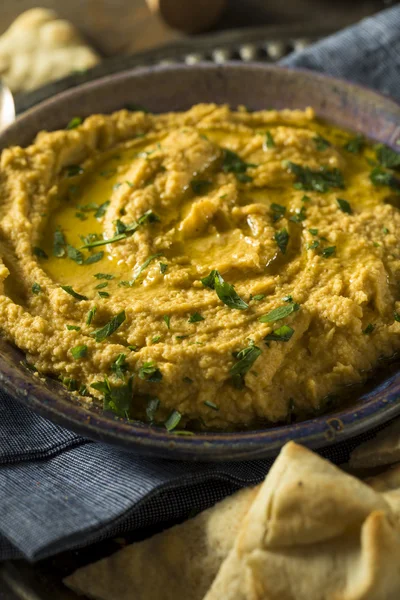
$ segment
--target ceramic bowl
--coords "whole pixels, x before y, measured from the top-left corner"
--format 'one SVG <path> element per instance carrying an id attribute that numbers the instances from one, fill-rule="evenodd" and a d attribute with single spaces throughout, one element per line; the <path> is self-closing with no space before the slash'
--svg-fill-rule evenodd
<path id="1" fill-rule="evenodd" d="M 260 64 L 225 63 L 224 65 L 202 64 L 194 66 L 148 67 L 111 75 L 61 93 L 27 111 L 8 129 L 0 135 L 0 148 L 15 144 L 24 146 L 30 143 L 38 131 L 62 128 L 75 116 L 86 116 L 98 112 L 108 113 L 133 103 L 145 106 L 152 112 L 183 110 L 199 102 L 228 103 L 233 106 L 243 104 L 250 109 L 314 107 L 318 116 L 342 127 L 358 132 L 395 148 L 400 135 L 400 106 L 393 101 L 366 88 L 308 71 L 292 70 Z M 371 384 L 367 393 L 355 397 L 352 405 L 329 414 L 291 425 L 233 433 L 197 433 L 191 436 L 178 436 L 163 429 L 127 422 L 96 410 L 87 410 L 57 382 L 49 379 L 43 382 L 21 365 L 22 352 L 0 339 L 0 387 L 48 418 L 90 438 L 118 445 L 128 450 L 165 458 L 201 460 L 205 461 L 251 459 L 274 455 L 290 439 L 313 448 L 321 447 L 355 436 L 400 414 L 400 371 L 395 371 Z"/>

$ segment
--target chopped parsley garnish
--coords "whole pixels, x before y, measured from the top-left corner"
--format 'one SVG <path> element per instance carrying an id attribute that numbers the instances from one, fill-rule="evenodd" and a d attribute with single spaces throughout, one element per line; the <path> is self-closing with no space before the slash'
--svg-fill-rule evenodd
<path id="1" fill-rule="evenodd" d="M 382 144 L 378 144 L 376 148 L 376 157 L 380 164 L 385 167 L 393 169 L 400 167 L 400 153 L 395 152 L 390 148 Z"/>
<path id="2" fill-rule="evenodd" d="M 77 165 L 68 165 L 65 170 L 67 178 L 68 177 L 74 177 L 79 175 L 83 173 L 85 171 L 84 170 L 81 166 Z"/>
<path id="3" fill-rule="evenodd" d="M 375 186 L 379 186 L 386 185 L 393 189 L 400 190 L 400 180 L 398 179 L 392 174 L 386 171 L 379 167 L 375 167 L 370 174 L 370 180 Z"/>
<path id="4" fill-rule="evenodd" d="M 162 373 L 158 368 L 153 362 L 149 361 L 150 362 L 144 362 L 142 366 L 139 369 L 138 375 L 140 379 L 150 382 L 157 383 L 162 380 Z"/>
<path id="5" fill-rule="evenodd" d="M 286 168 L 296 177 L 296 182 L 293 186 L 297 189 L 304 190 L 313 190 L 323 193 L 327 192 L 330 188 L 345 188 L 343 176 L 339 169 L 336 168 L 330 169 L 324 165 L 317 170 L 313 170 L 308 167 L 304 167 L 290 161 L 285 161 L 282 165 Z"/>
<path id="6" fill-rule="evenodd" d="M 382 229 L 382 233 L 385 235 L 389 234 L 390 232 L 388 228 L 387 227 L 383 227 Z"/>
<path id="7" fill-rule="evenodd" d="M 105 214 L 109 205 L 110 205 L 110 200 L 108 200 L 106 201 L 98 207 L 94 215 L 96 219 L 102 218 Z"/>
<path id="8" fill-rule="evenodd" d="M 33 282 L 32 289 L 31 287 L 33 294 L 38 295 L 42 290 L 41 286 L 36 281 L 34 284 Z"/>
<path id="9" fill-rule="evenodd" d="M 92 384 L 91 387 L 99 391 L 104 394 L 103 405 L 103 409 L 112 411 L 114 413 L 119 416 L 128 418 L 133 396 L 133 387 L 132 385 L 133 377 L 130 377 L 125 385 L 111 387 L 108 379 L 105 375 L 103 382 L 99 381 Z"/>
<path id="10" fill-rule="evenodd" d="M 156 254 L 149 256 L 145 261 L 139 268 L 136 274 L 130 282 L 131 286 L 135 283 L 142 273 L 150 264 L 153 261 L 157 258 L 163 255 L 161 254 L 163 253 L 156 253 Z"/>
<path id="11" fill-rule="evenodd" d="M 93 236 L 97 236 L 93 239 L 89 239 L 89 236 L 83 238 L 84 244 L 81 248 L 92 248 L 120 241 L 132 235 L 142 225 L 146 223 L 152 223 L 160 219 L 150 210 L 148 210 L 136 221 L 128 225 L 124 223 L 119 219 L 116 220 L 116 232 L 114 236 L 108 239 L 98 238 L 97 234 L 90 234 Z M 106 203 L 104 203 L 99 209 L 96 214 L 97 215 L 99 211 Z M 161 254 L 157 254 L 159 257 Z"/>
<path id="12" fill-rule="evenodd" d="M 263 300 L 265 298 L 265 294 L 257 294 L 253 296 L 252 295 L 250 299 L 252 300 L 259 301 Z"/>
<path id="13" fill-rule="evenodd" d="M 94 289 L 99 290 L 97 289 L 102 289 L 108 286 L 108 282 L 106 281 L 101 283 L 100 283 L 96 285 Z"/>
<path id="14" fill-rule="evenodd" d="M 94 317 L 97 311 L 97 307 L 95 306 L 88 311 L 88 312 L 86 320 L 86 324 L 89 325 L 91 324 Z"/>
<path id="15" fill-rule="evenodd" d="M 78 345 L 71 349 L 70 351 L 72 355 L 75 360 L 85 357 L 87 354 L 88 349 L 87 345 L 82 344 L 84 345 Z"/>
<path id="16" fill-rule="evenodd" d="M 290 340 L 294 333 L 294 329 L 287 325 L 280 326 L 281 327 L 266 335 L 264 339 L 267 343 L 271 341 L 279 341 L 286 342 Z"/>
<path id="17" fill-rule="evenodd" d="M 396 311 L 394 311 L 394 320 L 398 322 L 400 322 L 400 313 L 399 313 Z"/>
<path id="18" fill-rule="evenodd" d="M 126 318 L 126 314 L 124 310 L 123 310 L 112 318 L 107 324 L 95 331 L 90 334 L 95 337 L 96 342 L 103 342 L 106 338 L 111 336 L 120 326 L 124 322 Z"/>
<path id="19" fill-rule="evenodd" d="M 161 335 L 156 335 L 158 336 L 154 336 L 151 341 L 152 344 L 157 344 L 161 339 Z"/>
<path id="20" fill-rule="evenodd" d="M 289 303 L 293 302 L 293 297 L 290 295 L 288 295 L 284 297 L 283 296 L 282 301 L 287 302 L 291 302 Z"/>
<path id="21" fill-rule="evenodd" d="M 83 248 L 92 248 L 104 245 L 111 243 L 117 242 L 121 240 L 126 239 L 126 237 L 128 237 L 126 233 L 121 233 L 123 234 L 116 235 L 110 238 L 106 239 L 100 238 L 102 239 L 97 239 L 94 241 L 89 242 L 88 240 L 82 247 Z"/>
<path id="22" fill-rule="evenodd" d="M 302 202 L 310 202 L 311 200 L 311 198 L 307 195 L 303 195 L 301 199 Z"/>
<path id="23" fill-rule="evenodd" d="M 93 254 L 86 258 L 83 263 L 84 264 L 86 265 L 93 264 L 99 261 L 103 258 L 105 252 L 101 251 L 100 252 Z"/>
<path id="24" fill-rule="evenodd" d="M 345 213 L 348 214 L 352 214 L 352 212 L 353 212 L 350 204 L 347 200 L 340 198 L 336 198 L 337 203 L 340 210 Z"/>
<path id="25" fill-rule="evenodd" d="M 126 356 L 124 353 L 120 353 L 112 364 L 111 369 L 113 372 L 119 379 L 124 380 L 125 378 L 125 374 L 128 369 L 128 365 L 126 362 Z"/>
<path id="26" fill-rule="evenodd" d="M 64 257 L 66 253 L 66 248 L 65 250 L 66 243 L 64 235 L 58 226 L 54 233 L 53 251 L 53 255 L 58 258 Z"/>
<path id="27" fill-rule="evenodd" d="M 98 296 L 101 298 L 106 298 L 110 297 L 110 294 L 108 292 L 102 291 L 98 291 Z"/>
<path id="28" fill-rule="evenodd" d="M 277 244 L 279 249 L 282 253 L 285 256 L 286 252 L 289 240 L 289 235 L 286 227 L 275 233 L 274 238 Z"/>
<path id="29" fill-rule="evenodd" d="M 364 329 L 362 333 L 365 335 L 367 335 L 371 334 L 374 330 L 376 326 L 374 325 L 375 324 L 369 323 L 365 329 Z"/>
<path id="30" fill-rule="evenodd" d="M 139 225 L 143 225 L 147 223 L 152 223 L 159 222 L 160 218 L 150 209 L 138 218 L 138 221 Z M 130 231 L 129 227 L 128 226 L 128 231 Z"/>
<path id="31" fill-rule="evenodd" d="M 137 352 L 139 347 L 137 346 L 139 345 L 128 345 L 128 349 L 134 352 Z"/>
<path id="32" fill-rule="evenodd" d="M 206 320 L 197 312 L 195 312 L 189 317 L 188 322 L 190 323 L 194 323 Z"/>
<path id="33" fill-rule="evenodd" d="M 64 291 L 79 301 L 88 300 L 88 299 L 89 298 L 84 295 L 78 293 L 73 290 L 72 286 L 71 286 L 65 285 L 67 286 L 60 286 Z"/>
<path id="34" fill-rule="evenodd" d="M 69 258 L 78 264 L 81 265 L 83 264 L 83 254 L 79 250 L 68 244 L 67 247 L 67 254 L 68 258 Z"/>
<path id="35" fill-rule="evenodd" d="M 310 228 L 309 230 L 308 228 L 309 233 L 314 236 L 317 236 L 318 234 L 318 229 L 314 228 Z"/>
<path id="36" fill-rule="evenodd" d="M 193 380 L 190 377 L 186 376 L 184 378 L 183 376 L 183 381 L 188 384 L 193 384 Z"/>
<path id="37" fill-rule="evenodd" d="M 214 403 L 210 401 L 206 401 L 205 400 L 204 405 L 212 409 L 213 410 L 218 411 L 219 409 L 219 407 Z"/>
<path id="38" fill-rule="evenodd" d="M 82 124 L 83 120 L 81 117 L 75 117 L 73 118 L 72 118 L 66 127 L 67 130 L 70 130 L 75 128 Z"/>
<path id="39" fill-rule="evenodd" d="M 108 168 L 110 169 L 105 169 L 101 171 L 100 171 L 99 175 L 104 178 L 108 179 L 114 175 L 116 174 L 117 170 L 116 168 Z"/>
<path id="40" fill-rule="evenodd" d="M 236 177 L 239 181 L 243 181 L 243 178 L 238 176 L 245 175 L 247 168 L 252 167 L 256 167 L 257 165 L 243 161 L 239 155 L 229 149 L 223 148 L 223 163 L 222 168 L 224 172 L 229 172 L 234 173 Z M 244 181 L 247 181 L 246 177 Z"/>
<path id="41" fill-rule="evenodd" d="M 46 252 L 42 249 L 40 247 L 34 246 L 33 249 L 33 254 L 39 258 L 46 259 L 48 259 L 48 256 Z"/>
<path id="42" fill-rule="evenodd" d="M 316 135 L 313 139 L 314 142 L 316 147 L 317 151 L 323 151 L 327 149 L 327 148 L 331 146 L 331 144 L 328 140 L 323 137 L 319 135 Z"/>
<path id="43" fill-rule="evenodd" d="M 247 309 L 248 305 L 244 301 L 237 293 L 234 288 L 234 286 L 225 282 L 220 274 L 217 270 L 212 270 L 206 278 L 201 279 L 203 286 L 214 289 L 219 299 L 230 308 L 234 309 L 243 310 Z"/>
<path id="44" fill-rule="evenodd" d="M 78 387 L 78 383 L 77 383 L 76 379 L 67 377 L 66 378 L 62 378 L 62 382 L 66 387 L 69 391 L 77 391 Z"/>
<path id="45" fill-rule="evenodd" d="M 321 253 L 324 258 L 329 258 L 334 256 L 336 252 L 336 246 L 330 246 L 332 247 L 327 247 L 323 249 Z"/>
<path id="46" fill-rule="evenodd" d="M 354 154 L 357 154 L 361 152 L 365 145 L 365 141 L 363 136 L 359 134 L 357 134 L 354 138 L 350 139 L 346 144 L 344 144 L 343 148 L 347 151 Z"/>
<path id="47" fill-rule="evenodd" d="M 288 219 L 291 221 L 297 223 L 299 223 L 303 221 L 307 218 L 305 206 L 301 206 L 303 207 Z"/>
<path id="48" fill-rule="evenodd" d="M 174 430 L 177 427 L 181 420 L 182 416 L 180 412 L 174 409 L 164 424 L 166 429 L 170 432 Z"/>
<path id="49" fill-rule="evenodd" d="M 76 217 L 83 221 L 86 220 L 87 220 L 88 217 L 82 212 L 79 212 L 79 211 L 75 213 L 75 217 Z"/>
<path id="50" fill-rule="evenodd" d="M 253 178 L 245 173 L 237 173 L 236 176 L 237 180 L 241 182 L 242 183 L 248 183 L 253 181 Z"/>
<path id="51" fill-rule="evenodd" d="M 175 338 L 179 340 L 182 340 L 187 338 L 190 336 L 187 334 L 183 335 L 176 335 Z"/>
<path id="52" fill-rule="evenodd" d="M 164 263 L 160 262 L 159 265 L 160 269 L 160 273 L 164 275 L 166 272 L 168 268 L 168 265 Z"/>
<path id="53" fill-rule="evenodd" d="M 103 273 L 97 273 L 93 276 L 97 279 L 101 279 L 110 280 L 114 279 L 115 276 L 111 274 Z"/>
<path id="54" fill-rule="evenodd" d="M 284 217 L 286 212 L 286 207 L 276 203 L 272 203 L 270 207 L 271 209 L 273 222 L 277 222 L 280 218 Z"/>
<path id="55" fill-rule="evenodd" d="M 66 326 L 67 330 L 72 331 L 80 331 L 81 329 L 81 327 L 79 326 L 71 325 L 67 324 Z"/>
<path id="56" fill-rule="evenodd" d="M 165 315 L 164 314 L 163 319 L 166 324 L 168 329 L 170 329 L 170 323 L 171 317 L 167 315 Z"/>
<path id="57" fill-rule="evenodd" d="M 266 150 L 271 149 L 275 147 L 275 143 L 272 135 L 270 131 L 267 131 L 265 137 L 265 139 L 263 145 L 263 149 Z"/>
<path id="58" fill-rule="evenodd" d="M 258 320 L 263 323 L 268 323 L 277 321 L 285 318 L 294 312 L 298 311 L 300 307 L 297 303 L 290 303 L 285 305 L 277 307 L 265 315 L 261 316 Z"/>
<path id="59" fill-rule="evenodd" d="M 262 352 L 260 348 L 254 345 L 255 344 L 251 342 L 249 346 L 241 350 L 234 355 L 238 362 L 237 362 L 231 367 L 230 372 L 234 386 L 239 389 L 243 388 L 244 382 L 244 377 L 246 373 L 250 370 L 254 363 L 261 354 Z"/>
<path id="60" fill-rule="evenodd" d="M 147 418 L 150 423 L 153 423 L 155 419 L 156 413 L 158 409 L 160 404 L 160 400 L 157 398 L 150 398 L 147 402 L 146 410 L 146 414 Z"/>
<path id="61" fill-rule="evenodd" d="M 191 188 L 192 190 L 195 195 L 202 195 L 207 192 L 209 188 L 212 184 L 212 182 L 208 180 L 193 180 L 190 182 Z"/>
<path id="62" fill-rule="evenodd" d="M 311 242 L 306 244 L 306 248 L 309 250 L 313 250 L 319 247 L 320 243 L 318 240 L 315 240 Z"/>

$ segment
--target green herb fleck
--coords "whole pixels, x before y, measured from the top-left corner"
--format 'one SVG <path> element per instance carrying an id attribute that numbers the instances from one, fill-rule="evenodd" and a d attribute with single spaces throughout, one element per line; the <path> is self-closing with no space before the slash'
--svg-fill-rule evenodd
<path id="1" fill-rule="evenodd" d="M 394 311 L 394 319 L 396 322 L 400 322 L 400 313 L 399 313 L 396 311 Z"/>
<path id="2" fill-rule="evenodd" d="M 376 146 L 376 157 L 380 164 L 385 167 L 395 169 L 400 167 L 400 153 L 395 152 L 390 148 L 384 145 L 380 144 Z"/>
<path id="3" fill-rule="evenodd" d="M 337 203 L 340 210 L 345 213 L 350 214 L 353 212 L 350 204 L 347 200 L 340 198 L 336 198 Z"/>
<path id="4" fill-rule="evenodd" d="M 115 276 L 111 274 L 103 273 L 97 273 L 93 276 L 97 279 L 99 279 L 112 280 Z"/>
<path id="5" fill-rule="evenodd" d="M 42 290 L 41 286 L 36 281 L 34 284 L 33 282 L 32 289 L 31 287 L 33 294 L 38 295 Z"/>
<path id="6" fill-rule="evenodd" d="M 83 221 L 86 220 L 87 220 L 88 217 L 82 212 L 79 212 L 79 211 L 75 213 L 75 217 L 76 217 Z"/>
<path id="7" fill-rule="evenodd" d="M 42 249 L 40 247 L 34 246 L 33 249 L 33 254 L 39 258 L 46 259 L 48 259 L 48 256 L 46 252 Z"/>
<path id="8" fill-rule="evenodd" d="M 150 264 L 153 261 L 157 258 L 163 255 L 161 254 L 163 253 L 156 253 L 156 254 L 149 256 L 139 268 L 135 275 L 131 281 L 131 285 L 135 283 L 138 279 L 142 273 Z"/>
<path id="9" fill-rule="evenodd" d="M 289 240 L 289 235 L 286 227 L 275 233 L 274 238 L 277 244 L 279 249 L 282 253 L 284 256 L 286 253 Z"/>
<path id="10" fill-rule="evenodd" d="M 267 343 L 271 341 L 277 341 L 286 342 L 290 340 L 294 333 L 294 329 L 287 325 L 281 326 L 281 327 L 266 335 L 264 339 Z"/>
<path id="11" fill-rule="evenodd" d="M 343 146 L 345 150 L 351 153 L 356 154 L 360 153 L 362 149 L 363 149 L 365 145 L 365 141 L 363 136 L 359 134 L 358 134 L 353 138 L 351 139 Z"/>
<path id="12" fill-rule="evenodd" d="M 370 174 L 370 179 L 372 183 L 376 186 L 381 186 L 385 185 L 391 188 L 396 190 L 400 190 L 400 180 L 398 179 L 392 174 L 384 170 L 379 167 L 375 167 Z"/>
<path id="13" fill-rule="evenodd" d="M 96 285 L 94 289 L 99 290 L 97 289 L 102 289 L 108 286 L 108 282 L 106 281 L 101 283 L 100 283 Z"/>
<path id="14" fill-rule="evenodd" d="M 161 339 L 161 335 L 157 335 L 153 337 L 151 341 L 152 344 L 157 344 Z"/>
<path id="15" fill-rule="evenodd" d="M 65 238 L 62 232 L 58 226 L 54 233 L 53 254 L 55 257 L 60 258 L 66 255 L 66 248 L 65 250 L 66 243 Z"/>
<path id="16" fill-rule="evenodd" d="M 166 272 L 168 268 L 168 265 L 164 263 L 160 262 L 159 265 L 160 269 L 160 273 L 164 275 Z"/>
<path id="17" fill-rule="evenodd" d="M 309 230 L 308 228 L 309 233 L 314 236 L 317 236 L 318 234 L 318 229 L 314 228 L 310 228 Z"/>
<path id="18" fill-rule="evenodd" d="M 225 282 L 220 274 L 217 270 L 212 270 L 206 278 L 201 279 L 201 281 L 204 286 L 215 290 L 219 299 L 230 308 L 234 309 L 243 310 L 247 309 L 248 305 L 239 296 L 232 285 Z"/>
<path id="19" fill-rule="evenodd" d="M 98 296 L 101 298 L 106 298 L 110 297 L 110 294 L 108 292 L 104 291 L 98 291 Z"/>
<path id="20" fill-rule="evenodd" d="M 88 312 L 86 320 L 86 324 L 89 325 L 91 324 L 94 317 L 97 311 L 97 307 L 95 306 L 93 306 Z"/>
<path id="21" fill-rule="evenodd" d="M 105 252 L 101 251 L 100 252 L 93 254 L 86 258 L 83 263 L 84 264 L 86 265 L 93 264 L 99 261 L 103 258 Z"/>
<path id="22" fill-rule="evenodd" d="M 67 178 L 68 177 L 74 177 L 79 175 L 83 173 L 85 171 L 84 170 L 81 166 L 77 165 L 68 165 L 65 170 Z"/>
<path id="23" fill-rule="evenodd" d="M 153 423 L 155 419 L 156 413 L 158 409 L 160 404 L 160 400 L 157 398 L 150 398 L 147 402 L 146 410 L 146 414 L 147 418 L 150 423 Z"/>
<path id="24" fill-rule="evenodd" d="M 120 326 L 124 322 L 126 318 L 126 314 L 124 310 L 123 310 L 112 318 L 107 324 L 95 331 L 90 334 L 95 337 L 96 342 L 103 342 L 106 338 L 111 336 Z"/>
<path id="25" fill-rule="evenodd" d="M 128 369 L 128 365 L 126 362 L 126 356 L 124 353 L 120 353 L 114 361 L 111 366 L 111 369 L 116 376 L 117 377 L 122 380 L 126 379 L 125 378 L 125 374 Z"/>
<path id="26" fill-rule="evenodd" d="M 187 376 L 185 376 L 184 378 L 183 376 L 183 380 L 185 383 L 192 384 L 193 384 L 193 380 Z"/>
<path id="27" fill-rule="evenodd" d="M 293 297 L 290 295 L 288 295 L 286 296 L 281 299 L 285 302 L 291 302 L 289 303 L 293 302 Z"/>
<path id="28" fill-rule="evenodd" d="M 311 200 L 311 198 L 307 195 L 303 195 L 303 197 L 301 199 L 302 202 L 310 202 Z"/>
<path id="29" fill-rule="evenodd" d="M 243 178 L 238 176 L 245 175 L 247 168 L 252 167 L 256 167 L 257 165 L 243 161 L 239 155 L 229 149 L 223 148 L 223 164 L 222 168 L 224 172 L 233 172 L 239 181 L 243 181 Z M 245 177 L 245 181 L 247 180 Z"/>
<path id="30" fill-rule="evenodd" d="M 336 246 L 330 246 L 332 247 L 327 247 L 323 249 L 321 253 L 324 258 L 328 258 L 333 257 L 336 253 Z"/>
<path id="31" fill-rule="evenodd" d="M 267 131 L 265 137 L 264 143 L 263 144 L 263 148 L 264 150 L 268 150 L 273 148 L 275 147 L 275 143 L 272 135 L 270 131 Z"/>
<path id="32" fill-rule="evenodd" d="M 133 377 L 129 377 L 127 384 L 112 388 L 106 375 L 103 382 L 99 381 L 92 384 L 91 387 L 99 391 L 104 394 L 103 405 L 104 410 L 112 412 L 121 417 L 128 417 L 133 395 Z"/>
<path id="33" fill-rule="evenodd" d="M 286 207 L 276 203 L 272 203 L 270 207 L 271 209 L 273 222 L 277 222 L 280 218 L 284 217 L 286 212 Z"/>
<path id="34" fill-rule="evenodd" d="M 88 299 L 89 298 L 84 295 L 78 293 L 73 290 L 72 286 L 71 286 L 65 285 L 67 286 L 60 286 L 64 291 L 79 301 L 88 300 Z"/>
<path id="35" fill-rule="evenodd" d="M 252 295 L 251 299 L 256 301 L 260 301 L 264 299 L 265 298 L 265 294 L 257 294 L 253 296 Z"/>
<path id="36" fill-rule="evenodd" d="M 197 312 L 195 312 L 189 317 L 188 322 L 190 323 L 194 323 L 206 320 Z"/>
<path id="37" fill-rule="evenodd" d="M 170 432 L 174 430 L 177 427 L 181 420 L 182 416 L 180 412 L 176 410 L 173 410 L 164 424 L 166 429 Z"/>
<path id="38" fill-rule="evenodd" d="M 167 315 L 165 315 L 164 314 L 163 319 L 166 324 L 168 329 L 170 329 L 170 323 L 171 317 Z"/>
<path id="39" fill-rule="evenodd" d="M 207 192 L 209 188 L 212 184 L 212 182 L 207 180 L 193 180 L 190 182 L 191 188 L 192 190 L 195 195 L 202 195 Z"/>
<path id="40" fill-rule="evenodd" d="M 277 321 L 285 318 L 294 312 L 298 311 L 300 307 L 297 303 L 290 303 L 276 308 L 271 311 L 265 315 L 261 316 L 258 320 L 263 323 L 268 323 Z"/>
<path id="41" fill-rule="evenodd" d="M 303 221 L 307 218 L 305 206 L 301 206 L 303 207 L 288 219 L 291 221 L 297 223 L 299 223 Z"/>
<path id="42" fill-rule="evenodd" d="M 80 326 L 70 325 L 67 324 L 66 326 L 67 330 L 72 331 L 80 331 L 81 329 L 81 327 Z"/>
<path id="43" fill-rule="evenodd" d="M 382 233 L 385 235 L 389 234 L 390 232 L 388 228 L 387 227 L 383 227 L 382 229 Z"/>
<path id="44" fill-rule="evenodd" d="M 316 135 L 313 139 L 314 142 L 316 147 L 317 151 L 323 151 L 330 147 L 331 145 L 329 141 L 323 137 L 319 135 Z"/>
<path id="45" fill-rule="evenodd" d="M 238 362 L 237 362 L 231 367 L 230 372 L 234 386 L 239 389 L 243 388 L 244 382 L 244 377 L 246 373 L 250 370 L 254 363 L 261 354 L 262 352 L 260 348 L 254 345 L 255 344 L 251 342 L 249 346 L 241 350 L 234 355 Z"/>
<path id="46" fill-rule="evenodd" d="M 327 192 L 331 188 L 344 188 L 344 180 L 342 174 L 338 168 L 330 169 L 324 165 L 317 170 L 313 170 L 308 167 L 304 167 L 290 161 L 285 161 L 282 165 L 286 168 L 296 177 L 296 182 L 294 186 L 296 189 L 317 191 L 323 193 Z"/>
<path id="47" fill-rule="evenodd" d="M 71 119 L 66 128 L 68 130 L 74 129 L 75 128 L 82 124 L 83 120 L 81 117 L 75 117 Z"/>
<path id="48" fill-rule="evenodd" d="M 315 240 L 311 242 L 306 244 L 306 248 L 309 250 L 313 250 L 319 247 L 320 243 L 318 240 Z"/>
<path id="49" fill-rule="evenodd" d="M 216 411 L 220 410 L 219 409 L 219 407 L 214 403 L 210 401 L 206 401 L 205 400 L 204 405 Z"/>
<path id="50" fill-rule="evenodd" d="M 68 258 L 69 258 L 78 264 L 81 265 L 83 264 L 83 256 L 82 252 L 81 252 L 72 246 L 68 244 L 67 247 L 67 254 Z"/>
<path id="51" fill-rule="evenodd" d="M 110 200 L 108 200 L 99 206 L 94 215 L 96 219 L 102 218 L 105 214 L 110 204 Z"/>
<path id="52" fill-rule="evenodd" d="M 149 382 L 157 383 L 162 380 L 162 373 L 158 368 L 153 362 L 149 361 L 150 362 L 144 362 L 142 366 L 139 369 L 138 375 L 140 379 L 145 380 Z"/>
<path id="53" fill-rule="evenodd" d="M 82 344 L 84 345 L 78 345 L 72 348 L 70 351 L 72 355 L 75 360 L 85 357 L 87 354 L 88 349 L 87 345 Z"/>
<path id="54" fill-rule="evenodd" d="M 362 333 L 365 335 L 367 335 L 371 334 L 374 330 L 376 326 L 374 325 L 375 324 L 369 323 L 365 329 L 364 329 Z"/>

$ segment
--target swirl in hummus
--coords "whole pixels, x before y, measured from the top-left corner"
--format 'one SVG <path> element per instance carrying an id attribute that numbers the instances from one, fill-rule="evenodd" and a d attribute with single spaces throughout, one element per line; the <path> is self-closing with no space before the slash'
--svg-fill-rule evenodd
<path id="1" fill-rule="evenodd" d="M 400 240 L 399 181 L 396 177 L 400 156 L 385 146 L 372 147 L 361 138 L 316 121 L 312 110 L 231 111 L 227 106 L 200 104 L 183 113 L 155 114 L 123 110 L 112 115 L 94 115 L 83 121 L 75 118 L 66 130 L 40 133 L 29 148 L 6 148 L 1 157 L 0 188 L 0 235 L 1 265 L 0 325 L 3 335 L 26 353 L 28 362 L 41 374 L 56 376 L 86 403 L 101 403 L 119 416 L 166 424 L 167 429 L 180 429 L 195 422 L 207 428 L 229 428 L 261 421 L 273 423 L 298 415 L 314 414 L 346 386 L 361 381 L 381 357 L 391 357 L 400 347 Z"/>

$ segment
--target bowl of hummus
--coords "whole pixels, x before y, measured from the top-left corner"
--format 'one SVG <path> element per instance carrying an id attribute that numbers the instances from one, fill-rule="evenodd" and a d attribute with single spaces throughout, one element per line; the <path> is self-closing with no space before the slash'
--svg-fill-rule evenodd
<path id="1" fill-rule="evenodd" d="M 1 136 L 0 207 L 1 260 L 0 275 L 1 385 L 45 415 L 87 435 L 145 452 L 181 458 L 220 459 L 266 456 L 291 438 L 316 447 L 359 433 L 399 413 L 400 379 L 395 361 L 400 345 L 400 153 L 400 109 L 393 101 L 351 84 L 307 72 L 235 63 L 221 67 L 210 65 L 152 68 L 113 75 L 60 94 L 29 111 Z"/>

